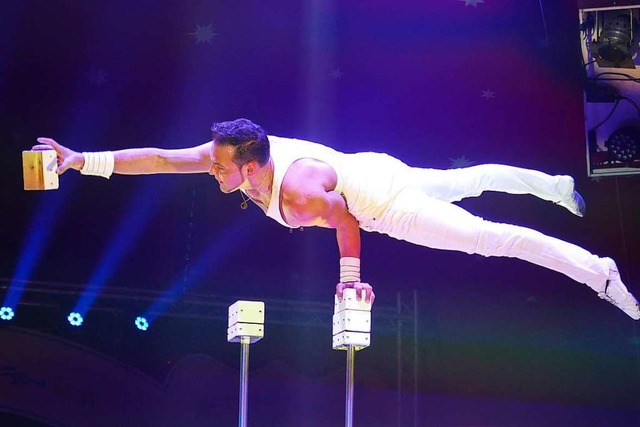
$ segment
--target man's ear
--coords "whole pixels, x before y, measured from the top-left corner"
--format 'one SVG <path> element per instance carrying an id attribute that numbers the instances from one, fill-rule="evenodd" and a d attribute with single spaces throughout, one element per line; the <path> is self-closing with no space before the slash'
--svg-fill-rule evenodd
<path id="1" fill-rule="evenodd" d="M 246 164 L 246 172 L 248 176 L 250 176 L 254 174 L 256 172 L 257 168 L 257 162 L 255 161 L 251 161 L 247 163 Z"/>

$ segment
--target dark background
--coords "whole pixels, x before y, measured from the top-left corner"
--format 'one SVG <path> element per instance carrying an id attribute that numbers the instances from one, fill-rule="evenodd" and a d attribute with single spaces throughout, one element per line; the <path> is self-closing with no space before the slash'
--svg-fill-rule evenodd
<path id="1" fill-rule="evenodd" d="M 339 267 L 334 232 L 315 228 L 292 232 L 263 217 L 257 206 L 241 211 L 239 194 L 222 195 L 209 175 L 95 178 L 70 172 L 62 176 L 58 191 L 26 192 L 22 190 L 21 151 L 31 148 L 37 136 L 49 136 L 78 151 L 112 150 L 140 146 L 185 147 L 209 141 L 211 122 L 247 117 L 262 125 L 270 134 L 314 140 L 347 152 L 382 150 L 415 166 L 446 168 L 500 162 L 573 177 L 589 208 L 585 219 L 535 197 L 489 194 L 460 204 L 485 219 L 528 226 L 616 259 L 629 290 L 640 293 L 640 187 L 637 177 L 588 179 L 586 172 L 584 122 L 577 5 L 573 1 L 505 0 L 211 2 L 207 1 L 26 1 L 4 1 L 0 6 L 0 154 L 1 177 L 0 276 L 5 279 L 0 298 L 18 283 L 26 284 L 24 298 L 33 290 L 82 289 L 89 283 L 105 294 L 124 287 L 135 295 L 104 311 L 88 312 L 84 327 L 74 330 L 64 320 L 78 296 L 69 291 L 47 297 L 52 304 L 22 305 L 5 327 L 39 331 L 102 352 L 162 382 L 176 360 L 201 352 L 237 369 L 238 347 L 225 343 L 225 320 L 160 316 L 145 335 L 133 329 L 132 319 L 152 303 L 136 296 L 151 290 L 157 297 L 166 290 L 174 303 L 191 294 L 206 295 L 221 303 L 244 299 L 284 299 L 299 303 L 330 302 Z M 417 293 L 419 425 L 566 425 L 605 425 L 640 425 L 640 337 L 635 322 L 585 287 L 560 274 L 517 260 L 491 259 L 418 247 L 380 235 L 363 234 L 363 278 L 375 287 L 378 307 L 396 307 L 398 293 L 407 302 Z M 343 368 L 343 355 L 330 350 L 329 310 L 325 327 L 285 326 L 274 327 L 273 338 L 255 346 L 257 370 L 278 359 L 305 378 L 327 378 Z M 396 345 L 393 327 L 376 336 L 374 308 L 374 345 L 361 353 L 363 370 L 379 374 L 391 396 L 397 392 Z M 6 425 L 29 425 L 14 408 L 2 406 Z M 357 401 L 357 405 L 395 412 L 395 400 Z M 3 363 L 11 363 L 13 350 L 0 342 Z M 310 403 L 296 407 L 302 416 L 314 417 Z M 544 421 L 528 417 L 544 409 L 549 415 Z M 332 402 L 340 408 L 342 388 Z M 401 385 L 402 393 L 413 393 L 413 387 Z"/>

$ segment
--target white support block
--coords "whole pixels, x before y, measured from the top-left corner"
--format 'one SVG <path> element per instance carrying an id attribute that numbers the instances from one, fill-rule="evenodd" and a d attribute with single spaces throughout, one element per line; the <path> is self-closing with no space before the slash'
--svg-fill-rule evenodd
<path id="1" fill-rule="evenodd" d="M 371 333 L 357 332 L 350 332 L 348 331 L 337 334 L 333 336 L 333 350 L 344 350 L 350 347 L 354 347 L 356 351 L 362 349 L 370 346 L 371 336 L 370 338 Z"/>
<path id="2" fill-rule="evenodd" d="M 258 301 L 244 301 L 240 300 L 229 307 L 228 324 L 229 327 L 237 323 L 247 323 L 264 324 L 265 320 L 265 306 L 264 302 Z"/>
<path id="3" fill-rule="evenodd" d="M 352 288 L 344 289 L 342 301 L 338 300 L 337 296 L 334 296 L 334 313 L 338 313 L 345 310 L 353 310 L 366 311 L 370 312 L 372 307 L 371 302 L 367 303 L 363 297 L 362 300 L 358 300 L 356 296 L 356 290 Z"/>
<path id="4" fill-rule="evenodd" d="M 260 324 L 246 323 L 236 323 L 228 328 L 227 333 L 227 341 L 235 343 L 240 342 L 242 338 L 249 338 L 251 344 L 255 343 L 264 337 L 264 325 Z"/>
<path id="5" fill-rule="evenodd" d="M 57 168 L 57 153 L 53 150 L 47 150 L 43 151 L 22 151 L 24 190 L 50 190 L 59 188 L 59 178 L 56 172 Z"/>
<path id="6" fill-rule="evenodd" d="M 344 310 L 333 315 L 333 335 L 346 331 L 357 332 L 371 332 L 371 312 L 367 311 L 351 310 Z"/>

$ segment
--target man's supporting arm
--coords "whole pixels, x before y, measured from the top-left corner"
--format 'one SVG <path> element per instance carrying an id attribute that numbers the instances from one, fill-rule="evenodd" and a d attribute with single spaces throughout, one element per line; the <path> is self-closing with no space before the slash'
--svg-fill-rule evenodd
<path id="1" fill-rule="evenodd" d="M 360 282 L 360 248 L 361 248 L 359 223 L 349 211 L 345 200 L 335 189 L 337 178 L 335 170 L 325 163 L 311 159 L 301 159 L 292 165 L 285 176 L 282 190 L 282 210 L 288 223 L 293 226 L 320 226 L 336 229 L 336 236 L 341 258 L 340 272 L 341 280 L 336 288 L 338 297 L 341 298 L 345 287 L 355 287 L 358 297 L 373 301 L 375 297 L 369 284 Z"/>

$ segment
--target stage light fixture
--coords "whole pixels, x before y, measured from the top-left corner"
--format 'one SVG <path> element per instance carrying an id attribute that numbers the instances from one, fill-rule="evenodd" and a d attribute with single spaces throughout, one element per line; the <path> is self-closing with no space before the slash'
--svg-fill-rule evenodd
<path id="1" fill-rule="evenodd" d="M 615 10 L 613 11 L 604 11 L 596 12 L 595 27 L 595 40 L 591 43 L 589 47 L 594 58 L 600 67 L 613 68 L 622 68 L 635 69 L 634 58 L 638 50 L 638 20 L 635 18 L 632 10 Z"/>
<path id="2" fill-rule="evenodd" d="M 135 321 L 135 323 L 136 327 L 140 330 L 145 331 L 148 329 L 149 325 L 149 324 L 146 318 L 142 317 L 137 317 Z"/>
<path id="3" fill-rule="evenodd" d="M 610 162 L 618 162 L 622 163 L 627 167 L 633 167 L 634 160 L 638 159 L 640 152 L 640 128 L 632 127 L 625 127 L 619 129 L 612 133 L 610 137 L 605 142 L 605 146 L 608 150 Z"/>
<path id="4" fill-rule="evenodd" d="M 0 319 L 7 321 L 12 320 L 15 314 L 12 308 L 8 307 L 1 307 L 0 310 Z"/>
<path id="5" fill-rule="evenodd" d="M 67 319 L 72 326 L 81 326 L 83 323 L 83 316 L 80 314 L 76 312 L 71 312 L 73 313 L 70 313 Z"/>

